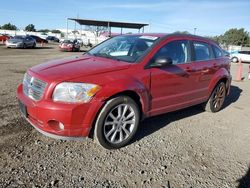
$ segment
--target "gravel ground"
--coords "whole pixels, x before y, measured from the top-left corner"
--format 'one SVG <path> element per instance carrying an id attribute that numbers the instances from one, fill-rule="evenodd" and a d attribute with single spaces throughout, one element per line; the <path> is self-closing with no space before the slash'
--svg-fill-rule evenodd
<path id="1" fill-rule="evenodd" d="M 0 187 L 172 187 L 250 187 L 250 101 L 250 80 L 245 80 L 241 82 L 232 81 L 231 94 L 227 99 L 223 110 L 214 114 L 203 111 L 197 106 L 151 118 L 142 122 L 136 138 L 130 145 L 121 149 L 109 151 L 102 148 L 89 139 L 82 141 L 62 141 L 49 138 L 44 136 L 39 133 L 21 117 L 15 96 L 16 87 L 22 80 L 23 75 L 28 67 L 53 59 L 74 55 L 78 55 L 82 53 L 75 53 L 59 52 L 56 46 L 49 46 L 43 48 L 31 49 L 10 49 L 0 46 L 0 153 Z M 244 76 L 247 77 L 248 65 L 244 64 Z M 232 74 L 235 75 L 237 65 L 232 64 Z"/>

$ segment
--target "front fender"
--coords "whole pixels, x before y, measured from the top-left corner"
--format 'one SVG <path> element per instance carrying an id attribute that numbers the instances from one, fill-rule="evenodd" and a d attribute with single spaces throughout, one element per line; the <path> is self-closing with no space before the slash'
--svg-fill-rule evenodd
<path id="1" fill-rule="evenodd" d="M 112 81 L 108 84 L 107 84 L 99 91 L 95 97 L 97 99 L 104 101 L 113 96 L 120 93 L 125 92 L 134 92 L 140 97 L 140 101 L 142 108 L 143 113 L 146 114 L 149 110 L 150 105 L 149 100 L 149 92 L 147 88 L 146 88 L 144 84 L 134 78 L 123 78 Z"/>

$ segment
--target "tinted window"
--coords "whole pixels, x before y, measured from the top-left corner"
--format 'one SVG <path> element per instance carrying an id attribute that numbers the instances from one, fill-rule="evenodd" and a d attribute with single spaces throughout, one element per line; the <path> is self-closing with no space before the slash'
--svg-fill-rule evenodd
<path id="1" fill-rule="evenodd" d="M 214 54 L 216 59 L 217 58 L 224 56 L 223 55 L 222 51 L 217 47 L 216 46 L 212 46 L 213 48 Z"/>
<path id="2" fill-rule="evenodd" d="M 177 41 L 173 41 L 168 43 L 159 50 L 155 55 L 153 59 L 155 60 L 158 58 L 171 58 L 173 62 L 173 64 L 177 64 L 184 63 L 188 61 L 188 41 L 184 40 L 181 40 Z"/>
<path id="3" fill-rule="evenodd" d="M 240 54 L 250 54 L 250 51 L 239 51 Z"/>
<path id="4" fill-rule="evenodd" d="M 199 42 L 194 42 L 193 45 L 194 43 L 195 57 L 195 61 L 202 61 L 209 60 L 210 58 L 210 54 L 209 45 L 207 43 Z"/>

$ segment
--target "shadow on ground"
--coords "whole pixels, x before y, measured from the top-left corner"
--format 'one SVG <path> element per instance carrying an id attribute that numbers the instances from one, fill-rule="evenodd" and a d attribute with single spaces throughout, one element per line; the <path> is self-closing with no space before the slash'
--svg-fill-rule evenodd
<path id="1" fill-rule="evenodd" d="M 140 125 L 137 134 L 136 133 L 135 138 L 132 142 L 138 141 L 139 140 L 153 133 L 166 126 L 170 123 L 188 117 L 193 116 L 200 113 L 203 113 L 204 111 L 201 106 L 202 105 L 198 105 L 191 107 L 177 111 L 168 113 L 161 115 L 149 118 L 143 121 Z M 237 101 L 239 98 L 242 91 L 239 87 L 233 86 L 231 86 L 230 94 L 229 95 L 225 100 L 223 109 L 226 108 Z"/>
<path id="2" fill-rule="evenodd" d="M 239 182 L 238 188 L 250 188 L 250 165 L 249 168 L 247 172 L 241 179 L 237 180 L 237 182 Z"/>

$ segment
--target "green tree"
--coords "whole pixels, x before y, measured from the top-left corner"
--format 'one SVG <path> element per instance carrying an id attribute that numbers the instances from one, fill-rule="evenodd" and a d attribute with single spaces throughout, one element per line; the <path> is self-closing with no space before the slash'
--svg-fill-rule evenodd
<path id="1" fill-rule="evenodd" d="M 48 33 L 50 30 L 48 29 L 42 29 L 38 30 L 38 32 Z"/>
<path id="2" fill-rule="evenodd" d="M 232 28 L 225 32 L 221 40 L 223 41 L 221 42 L 227 45 L 231 45 L 246 46 L 249 44 L 249 34 L 248 32 L 244 30 L 244 28 L 239 29 L 235 28 Z"/>
<path id="3" fill-rule="evenodd" d="M 51 30 L 52 33 L 61 33 L 61 31 L 59 30 Z"/>
<path id="4" fill-rule="evenodd" d="M 36 31 L 35 26 L 32 24 L 30 24 L 25 27 L 25 31 Z"/>
<path id="5" fill-rule="evenodd" d="M 176 31 L 173 33 L 178 34 L 191 34 L 187 31 Z"/>
<path id="6" fill-rule="evenodd" d="M 14 25 L 10 23 L 6 23 L 8 24 L 4 24 L 1 28 L 1 29 L 8 30 L 17 30 L 17 27 Z"/>

